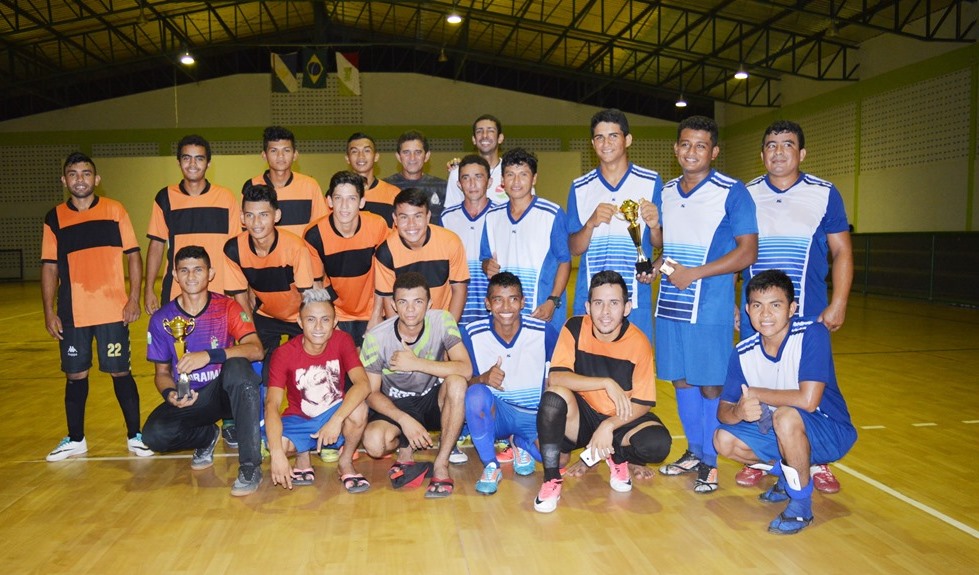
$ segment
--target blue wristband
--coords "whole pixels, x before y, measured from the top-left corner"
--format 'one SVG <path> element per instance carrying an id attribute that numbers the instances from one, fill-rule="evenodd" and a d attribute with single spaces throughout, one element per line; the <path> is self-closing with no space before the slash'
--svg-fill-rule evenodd
<path id="1" fill-rule="evenodd" d="M 223 364 L 227 359 L 226 349 L 220 348 L 218 349 L 211 349 L 207 350 L 208 356 L 209 354 L 210 363 L 215 364 Z"/>

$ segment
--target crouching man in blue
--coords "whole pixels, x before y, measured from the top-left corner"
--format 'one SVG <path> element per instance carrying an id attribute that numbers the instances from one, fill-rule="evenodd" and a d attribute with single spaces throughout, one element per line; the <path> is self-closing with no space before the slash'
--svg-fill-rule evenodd
<path id="1" fill-rule="evenodd" d="M 788 500 L 788 506 L 769 524 L 769 531 L 778 534 L 795 534 L 813 521 L 810 465 L 815 462 L 831 462 L 842 458 L 856 441 L 856 433 L 836 379 L 828 329 L 821 323 L 793 318 L 797 305 L 791 280 L 781 270 L 767 270 L 756 275 L 748 282 L 746 310 L 756 334 L 740 342 L 732 354 L 718 410 L 719 427 L 713 439 L 718 453 L 735 461 L 767 471 L 778 478 L 776 484 L 759 497 L 763 502 L 777 503 Z"/>
<path id="2" fill-rule="evenodd" d="M 231 492 L 235 496 L 249 495 L 257 490 L 262 480 L 259 423 L 261 408 L 259 389 L 261 378 L 254 371 L 250 362 L 262 359 L 263 350 L 252 319 L 233 298 L 209 292 L 207 287 L 215 275 L 208 253 L 201 246 L 186 246 L 178 251 L 174 259 L 174 279 L 180 285 L 181 295 L 154 313 L 149 323 L 147 359 L 155 364 L 155 383 L 164 400 L 148 417 L 143 430 L 144 442 L 158 452 L 194 449 L 191 467 L 195 471 L 213 466 L 213 454 L 221 432 L 215 421 L 232 417 L 236 420 L 239 444 L 239 471 Z M 185 337 L 186 353 L 176 352 L 172 321 L 177 317 L 193 321 L 193 327 Z M 177 384 L 180 374 L 187 374 L 190 386 L 190 395 L 178 397 Z"/>

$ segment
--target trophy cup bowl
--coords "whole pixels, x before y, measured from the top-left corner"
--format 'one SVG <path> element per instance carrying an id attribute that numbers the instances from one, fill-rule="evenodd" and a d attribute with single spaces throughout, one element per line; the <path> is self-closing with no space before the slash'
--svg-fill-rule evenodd
<path id="1" fill-rule="evenodd" d="M 164 319 L 162 323 L 165 331 L 175 339 L 175 350 L 178 356 L 178 359 L 186 353 L 186 343 L 185 338 L 193 332 L 196 326 L 193 318 L 185 318 L 178 316 L 172 319 Z M 189 378 L 187 374 L 181 373 L 176 381 L 177 385 L 177 394 L 179 400 L 190 395 L 190 389 Z"/>
<path id="2" fill-rule="evenodd" d="M 628 231 L 631 238 L 637 251 L 637 260 L 635 266 L 637 273 L 652 273 L 653 269 L 652 262 L 645 255 L 641 246 L 641 229 L 638 222 L 639 218 L 639 203 L 629 199 L 621 203 L 619 211 L 624 219 L 628 222 Z"/>

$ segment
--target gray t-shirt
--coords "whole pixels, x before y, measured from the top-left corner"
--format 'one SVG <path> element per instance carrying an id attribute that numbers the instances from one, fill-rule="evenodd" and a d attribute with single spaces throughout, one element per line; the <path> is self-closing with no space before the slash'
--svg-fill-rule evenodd
<path id="1" fill-rule="evenodd" d="M 432 216 L 431 223 L 441 225 L 441 214 L 445 206 L 446 196 L 446 180 L 427 174 L 423 174 L 422 178 L 417 180 L 410 180 L 406 178 L 399 172 L 383 179 L 387 182 L 396 186 L 402 190 L 409 188 L 419 188 L 423 190 L 428 194 L 430 211 Z"/>

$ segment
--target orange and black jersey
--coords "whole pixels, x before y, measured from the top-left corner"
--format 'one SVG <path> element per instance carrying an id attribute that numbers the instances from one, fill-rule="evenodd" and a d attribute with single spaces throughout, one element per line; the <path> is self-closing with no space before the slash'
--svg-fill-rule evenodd
<path id="1" fill-rule="evenodd" d="M 113 199 L 95 196 L 88 210 L 78 211 L 69 200 L 50 210 L 44 218 L 41 262 L 57 264 L 59 280 L 57 311 L 63 326 L 83 327 L 123 322 L 123 310 L 128 300 L 123 255 L 140 251 L 131 222 L 123 205 Z"/>
<path id="2" fill-rule="evenodd" d="M 329 290 L 335 307 L 338 321 L 361 321 L 370 319 L 374 303 L 374 256 L 376 248 L 385 241 L 390 231 L 382 218 L 375 214 L 361 211 L 356 233 L 350 238 L 343 237 L 334 225 L 332 216 L 323 217 L 308 228 L 304 237 L 315 253 L 313 264 L 314 277 L 323 279 L 324 286 Z"/>
<path id="3" fill-rule="evenodd" d="M 365 190 L 365 202 L 364 211 L 370 212 L 382 217 L 389 228 L 393 225 L 394 198 L 400 193 L 401 189 L 396 186 L 378 178 L 375 178 L 374 182 L 369 188 Z"/>
<path id="4" fill-rule="evenodd" d="M 407 246 L 397 232 L 392 232 L 384 243 L 377 248 L 375 259 L 377 263 L 375 271 L 375 292 L 381 296 L 393 297 L 393 287 L 396 276 L 409 271 L 418 272 L 424 276 L 430 288 L 432 309 L 448 310 L 451 299 L 451 284 L 460 283 L 469 284 L 470 276 L 464 245 L 455 233 L 441 226 L 429 225 L 425 244 L 417 249 L 412 249 Z"/>
<path id="5" fill-rule="evenodd" d="M 290 232 L 301 237 L 306 227 L 312 222 L 328 214 L 327 204 L 322 191 L 318 183 L 314 178 L 293 171 L 285 187 L 275 187 L 269 177 L 269 170 L 262 175 L 256 176 L 244 184 L 242 192 L 252 185 L 263 184 L 268 186 L 276 191 L 281 217 L 276 227 Z"/>
<path id="6" fill-rule="evenodd" d="M 180 286 L 173 281 L 174 254 L 185 246 L 196 245 L 203 247 L 211 258 L 216 277 L 209 284 L 209 290 L 222 294 L 224 290 L 224 269 L 222 251 L 227 240 L 241 231 L 240 204 L 229 189 L 207 182 L 203 192 L 196 196 L 186 193 L 182 182 L 160 190 L 155 197 L 147 233 L 147 237 L 153 240 L 163 242 L 167 245 L 166 259 L 167 265 L 162 284 L 161 298 L 164 302 L 172 300 L 181 293 Z"/>
<path id="7" fill-rule="evenodd" d="M 300 292 L 313 287 L 313 276 L 309 246 L 300 238 L 286 231 L 275 230 L 276 237 L 267 255 L 263 257 L 256 254 L 253 242 L 246 231 L 227 241 L 224 247 L 226 270 L 226 293 L 233 296 L 252 288 L 256 298 L 256 313 L 288 322 L 297 321 L 301 297 Z"/>
<path id="8" fill-rule="evenodd" d="M 624 390 L 632 402 L 642 405 L 655 406 L 656 396 L 654 366 L 651 347 L 644 333 L 624 319 L 619 334 L 613 342 L 605 342 L 596 338 L 593 331 L 593 324 L 589 316 L 570 317 L 560 332 L 550 365 L 550 372 L 570 371 L 581 376 L 611 378 Z M 615 416 L 615 405 L 604 390 L 578 392 L 593 409 L 607 416 Z"/>

